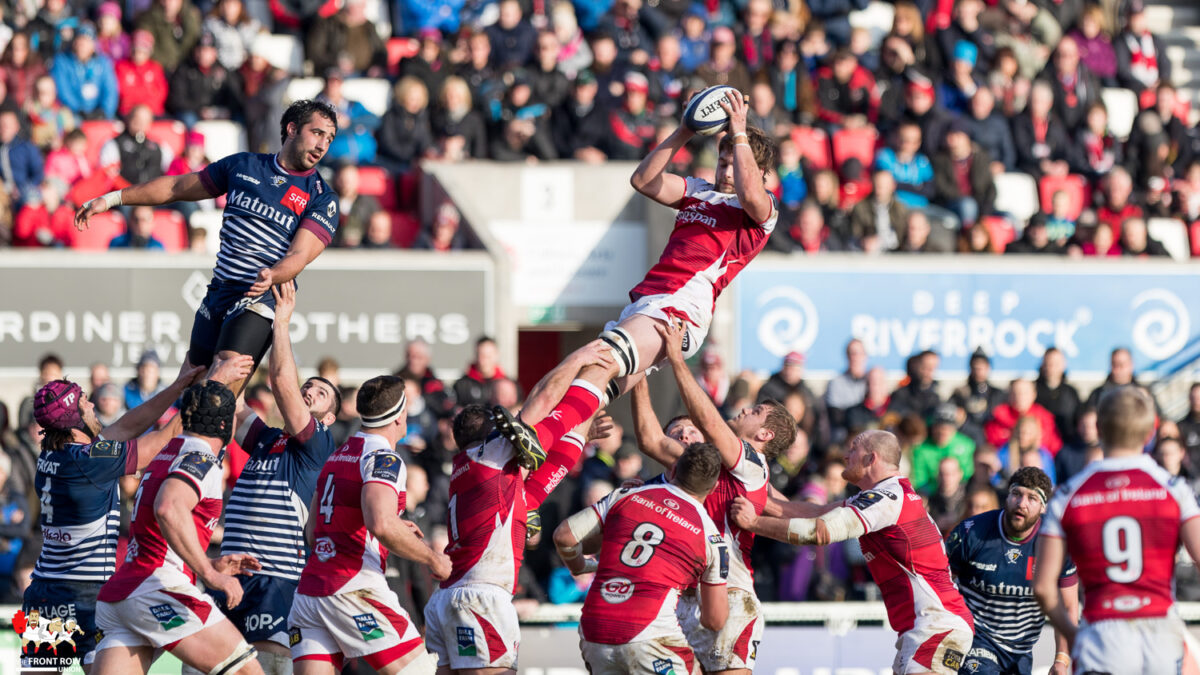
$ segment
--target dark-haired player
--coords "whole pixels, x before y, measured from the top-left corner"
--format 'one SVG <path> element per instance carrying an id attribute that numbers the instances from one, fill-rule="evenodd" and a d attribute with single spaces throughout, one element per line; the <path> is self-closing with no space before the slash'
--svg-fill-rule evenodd
<path id="1" fill-rule="evenodd" d="M 146 468 L 135 496 L 126 561 L 101 588 L 96 611 L 97 624 L 102 633 L 94 665 L 97 675 L 124 675 L 147 672 L 161 650 L 167 650 L 185 664 L 204 673 L 231 675 L 262 675 L 254 651 L 208 595 L 194 585 L 198 579 L 206 588 L 224 592 L 230 608 L 242 601 L 242 589 L 235 576 L 259 568 L 254 558 L 240 553 L 210 560 L 205 553 L 222 512 L 224 447 L 232 437 L 235 420 L 235 395 L 223 384 L 211 381 L 185 390 L 179 415 L 184 433 L 171 441 Z"/>
<path id="2" fill-rule="evenodd" d="M 631 302 L 600 336 L 612 348 L 614 365 L 609 368 L 594 366 L 582 371 L 579 377 L 604 395 L 592 403 L 581 397 L 572 403 L 580 407 L 581 420 L 589 418 L 599 406 L 629 390 L 642 373 L 666 357 L 664 343 L 659 329 L 677 321 L 686 327 L 682 348 L 686 357 L 698 351 L 708 331 L 717 296 L 766 245 L 778 217 L 774 197 L 764 188 L 764 176 L 774 167 L 776 144 L 767 134 L 746 124 L 747 106 L 741 96 L 731 93 L 722 105 L 729 116 L 728 133 L 720 140 L 716 184 L 692 177 L 686 178 L 666 172 L 671 159 L 694 134 L 683 125 L 650 152 L 636 168 L 630 182 L 640 193 L 657 202 L 679 210 L 673 230 L 658 262 L 630 293 Z M 528 427 L 501 424 L 500 429 L 513 443 L 539 450 L 552 444 L 556 436 L 537 437 Z M 521 412 L 522 422 L 544 417 L 557 402 L 527 406 Z M 567 430 L 579 423 L 572 417 L 564 421 Z"/>
<path id="3" fill-rule="evenodd" d="M 225 528 L 221 548 L 222 554 L 249 554 L 258 560 L 262 569 L 253 576 L 239 577 L 245 598 L 241 604 L 225 612 L 257 651 L 259 661 L 267 675 L 285 675 L 292 671 L 287 619 L 306 558 L 304 531 L 319 471 L 337 447 L 329 429 L 342 405 L 339 390 L 325 378 L 311 377 L 300 386 L 289 334 L 289 324 L 295 305 L 295 282 L 289 282 L 272 288 L 276 316 L 269 362 L 270 387 L 284 423 L 282 428 L 270 428 L 245 405 L 239 409 L 236 439 L 249 456 L 225 509 Z M 213 594 L 220 606 L 224 597 Z"/>
<path id="4" fill-rule="evenodd" d="M 743 410 L 727 423 L 687 367 L 682 347 L 685 331 L 679 324 L 660 328 L 668 360 L 689 417 L 667 426 L 677 439 L 658 429 L 644 380 L 634 385 L 633 404 L 639 445 L 647 455 L 671 471 L 686 447 L 685 440 L 697 432 L 720 452 L 721 468 L 715 488 L 705 497 L 704 506 L 732 553 L 728 577 L 729 617 L 720 630 L 711 630 L 702 622 L 696 589 L 686 589 L 678 605 L 678 619 L 705 673 L 752 673 L 765 622 L 754 588 L 751 552 L 755 534 L 741 528 L 728 517 L 730 505 L 740 496 L 754 505 L 756 515 L 762 513 L 769 497 L 769 462 L 794 442 L 796 422 L 782 405 L 770 399 Z"/>
<path id="5" fill-rule="evenodd" d="M 75 215 L 75 226 L 82 231 L 91 216 L 125 204 L 157 206 L 179 201 L 198 201 L 223 195 L 227 197 L 220 234 L 221 246 L 206 297 L 195 314 L 187 361 L 195 365 L 208 365 L 216 354 L 243 354 L 253 356 L 256 365 L 270 344 L 274 302 L 270 287 L 293 279 L 324 250 L 332 238 L 338 223 L 338 198 L 332 189 L 315 171 L 337 132 L 336 111 L 321 101 L 300 100 L 288 107 L 280 120 L 282 147 L 278 154 L 238 153 L 218 160 L 199 172 L 162 178 L 108 193 L 84 204 Z M 236 395 L 241 391 L 244 381 L 230 386 Z"/>
<path id="6" fill-rule="evenodd" d="M 1004 508 L 986 512 L 963 521 L 947 536 L 947 551 L 950 568 L 957 578 L 960 591 L 975 620 L 975 639 L 959 672 L 969 675 L 1029 675 L 1032 668 L 1032 651 L 1045 623 L 1045 617 L 1032 594 L 1036 547 L 1042 516 L 1053 487 L 1049 478 L 1039 467 L 1023 467 L 1012 475 Z M 1073 616 L 1077 611 L 1078 591 L 1075 567 L 1068 559 L 1063 566 L 1058 583 L 1065 604 Z M 1069 675 L 1070 659 L 1065 637 L 1056 634 L 1057 654 L 1050 675 Z"/>
<path id="7" fill-rule="evenodd" d="M 359 657 L 377 671 L 391 675 L 432 675 L 437 667 L 426 653 L 422 637 L 384 578 L 388 552 L 428 566 L 435 579 L 444 579 L 451 573 L 450 558 L 426 546 L 415 526 L 400 518 L 406 507 L 406 466 L 394 448 L 407 433 L 407 410 L 404 379 L 386 374 L 366 381 L 358 391 L 356 405 L 363 427 L 331 455 L 320 472 L 309 513 L 308 537 L 312 552 L 303 571 L 288 620 L 295 675 L 336 675 L 345 659 Z"/>
<path id="8" fill-rule="evenodd" d="M 580 626 L 581 650 L 592 675 L 693 673 L 695 658 L 676 617 L 680 592 L 698 586 L 698 622 L 711 632 L 721 631 L 734 600 L 727 596 L 725 585 L 730 555 L 725 541 L 701 504 L 717 485 L 722 463 L 719 451 L 711 444 L 699 443 L 688 446 L 677 460 L 671 482 L 617 490 L 598 503 L 568 518 L 553 533 L 558 553 L 573 574 L 597 572 L 582 608 Z M 594 560 L 585 559 L 585 554 L 597 554 Z"/>
<path id="9" fill-rule="evenodd" d="M 871 576 L 880 589 L 891 627 L 899 633 L 893 671 L 897 675 L 929 674 L 956 675 L 973 641 L 973 619 L 951 577 L 942 537 L 917 494 L 899 469 L 901 454 L 899 443 L 893 434 L 878 430 L 863 432 L 850 441 L 843 477 L 863 490 L 854 497 L 821 507 L 810 504 L 796 504 L 793 511 L 808 512 L 797 517 L 783 518 L 756 516 L 754 504 L 738 497 L 730 511 L 731 518 L 743 528 L 793 545 L 810 544 L 822 545 L 858 538 Z"/>
<path id="10" fill-rule="evenodd" d="M 45 384 L 35 395 L 33 414 L 43 431 L 35 484 L 41 505 L 40 521 L 43 543 L 22 607 L 26 613 L 75 620 L 81 632 L 73 651 L 87 671 L 92 661 L 96 642 L 95 602 L 101 586 L 115 572 L 119 520 L 119 478 L 145 468 L 169 440 L 182 429 L 178 415 L 161 429 L 145 433 L 203 370 L 198 367 L 182 373 L 178 379 L 154 397 L 130 411 L 108 427 L 101 427 L 92 404 L 79 385 L 62 379 Z M 219 381 L 239 380 L 250 370 L 249 356 L 238 360 L 215 364 L 210 378 Z"/>

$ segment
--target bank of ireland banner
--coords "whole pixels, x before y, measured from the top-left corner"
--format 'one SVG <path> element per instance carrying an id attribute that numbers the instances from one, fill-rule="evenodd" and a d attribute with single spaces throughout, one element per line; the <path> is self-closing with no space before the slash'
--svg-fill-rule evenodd
<path id="1" fill-rule="evenodd" d="M 1110 350 L 1118 346 L 1130 347 L 1139 370 L 1179 353 L 1200 331 L 1200 277 L 1189 267 L 1155 265 L 1162 272 L 1148 273 L 1149 265 L 1073 265 L 1061 260 L 1035 265 L 992 264 L 977 272 L 961 264 L 942 272 L 938 264 L 883 264 L 864 261 L 856 265 L 785 268 L 776 265 L 752 266 L 740 275 L 736 292 L 740 367 L 765 372 L 775 372 L 788 351 L 805 352 L 811 372 L 839 372 L 845 368 L 844 345 L 853 336 L 863 340 L 872 364 L 902 372 L 907 356 L 928 348 L 939 352 L 945 372 L 966 371 L 968 356 L 979 346 L 992 356 L 994 369 L 1005 371 L 1035 371 L 1046 348 L 1055 345 L 1066 354 L 1071 372 L 1106 374 Z"/>

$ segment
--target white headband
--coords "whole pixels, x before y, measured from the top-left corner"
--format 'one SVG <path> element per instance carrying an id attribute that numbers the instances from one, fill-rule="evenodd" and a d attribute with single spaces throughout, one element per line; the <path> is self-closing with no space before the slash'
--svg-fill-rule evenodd
<path id="1" fill-rule="evenodd" d="M 398 402 L 389 410 L 379 415 L 368 417 L 364 415 L 361 419 L 362 428 L 376 428 L 385 426 L 396 420 L 404 410 L 406 406 L 406 396 L 402 391 Z"/>

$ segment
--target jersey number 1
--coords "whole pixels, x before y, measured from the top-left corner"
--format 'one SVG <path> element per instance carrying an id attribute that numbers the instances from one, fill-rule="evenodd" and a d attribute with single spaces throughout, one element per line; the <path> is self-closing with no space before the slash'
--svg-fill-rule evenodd
<path id="1" fill-rule="evenodd" d="M 1131 583 L 1139 579 L 1143 572 L 1143 552 L 1141 527 L 1137 520 L 1128 516 L 1118 516 L 1105 521 L 1102 530 L 1102 541 L 1104 557 L 1111 564 L 1106 567 L 1106 573 L 1110 580 L 1116 583 Z"/>

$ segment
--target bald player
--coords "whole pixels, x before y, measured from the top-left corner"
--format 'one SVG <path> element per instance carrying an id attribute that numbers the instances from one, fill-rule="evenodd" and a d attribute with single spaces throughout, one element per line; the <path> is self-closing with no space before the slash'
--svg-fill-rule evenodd
<path id="1" fill-rule="evenodd" d="M 941 535 L 907 478 L 899 472 L 900 446 L 895 436 L 885 431 L 866 431 L 851 440 L 842 477 L 862 490 L 852 498 L 827 505 L 793 504 L 784 505 L 785 518 L 757 516 L 754 504 L 740 496 L 731 507 L 731 517 L 739 527 L 794 545 L 811 544 L 824 545 L 858 537 L 872 577 L 881 590 L 891 626 L 899 633 L 893 671 L 896 675 L 924 674 L 956 675 L 973 641 L 973 619 L 951 577 Z"/>

